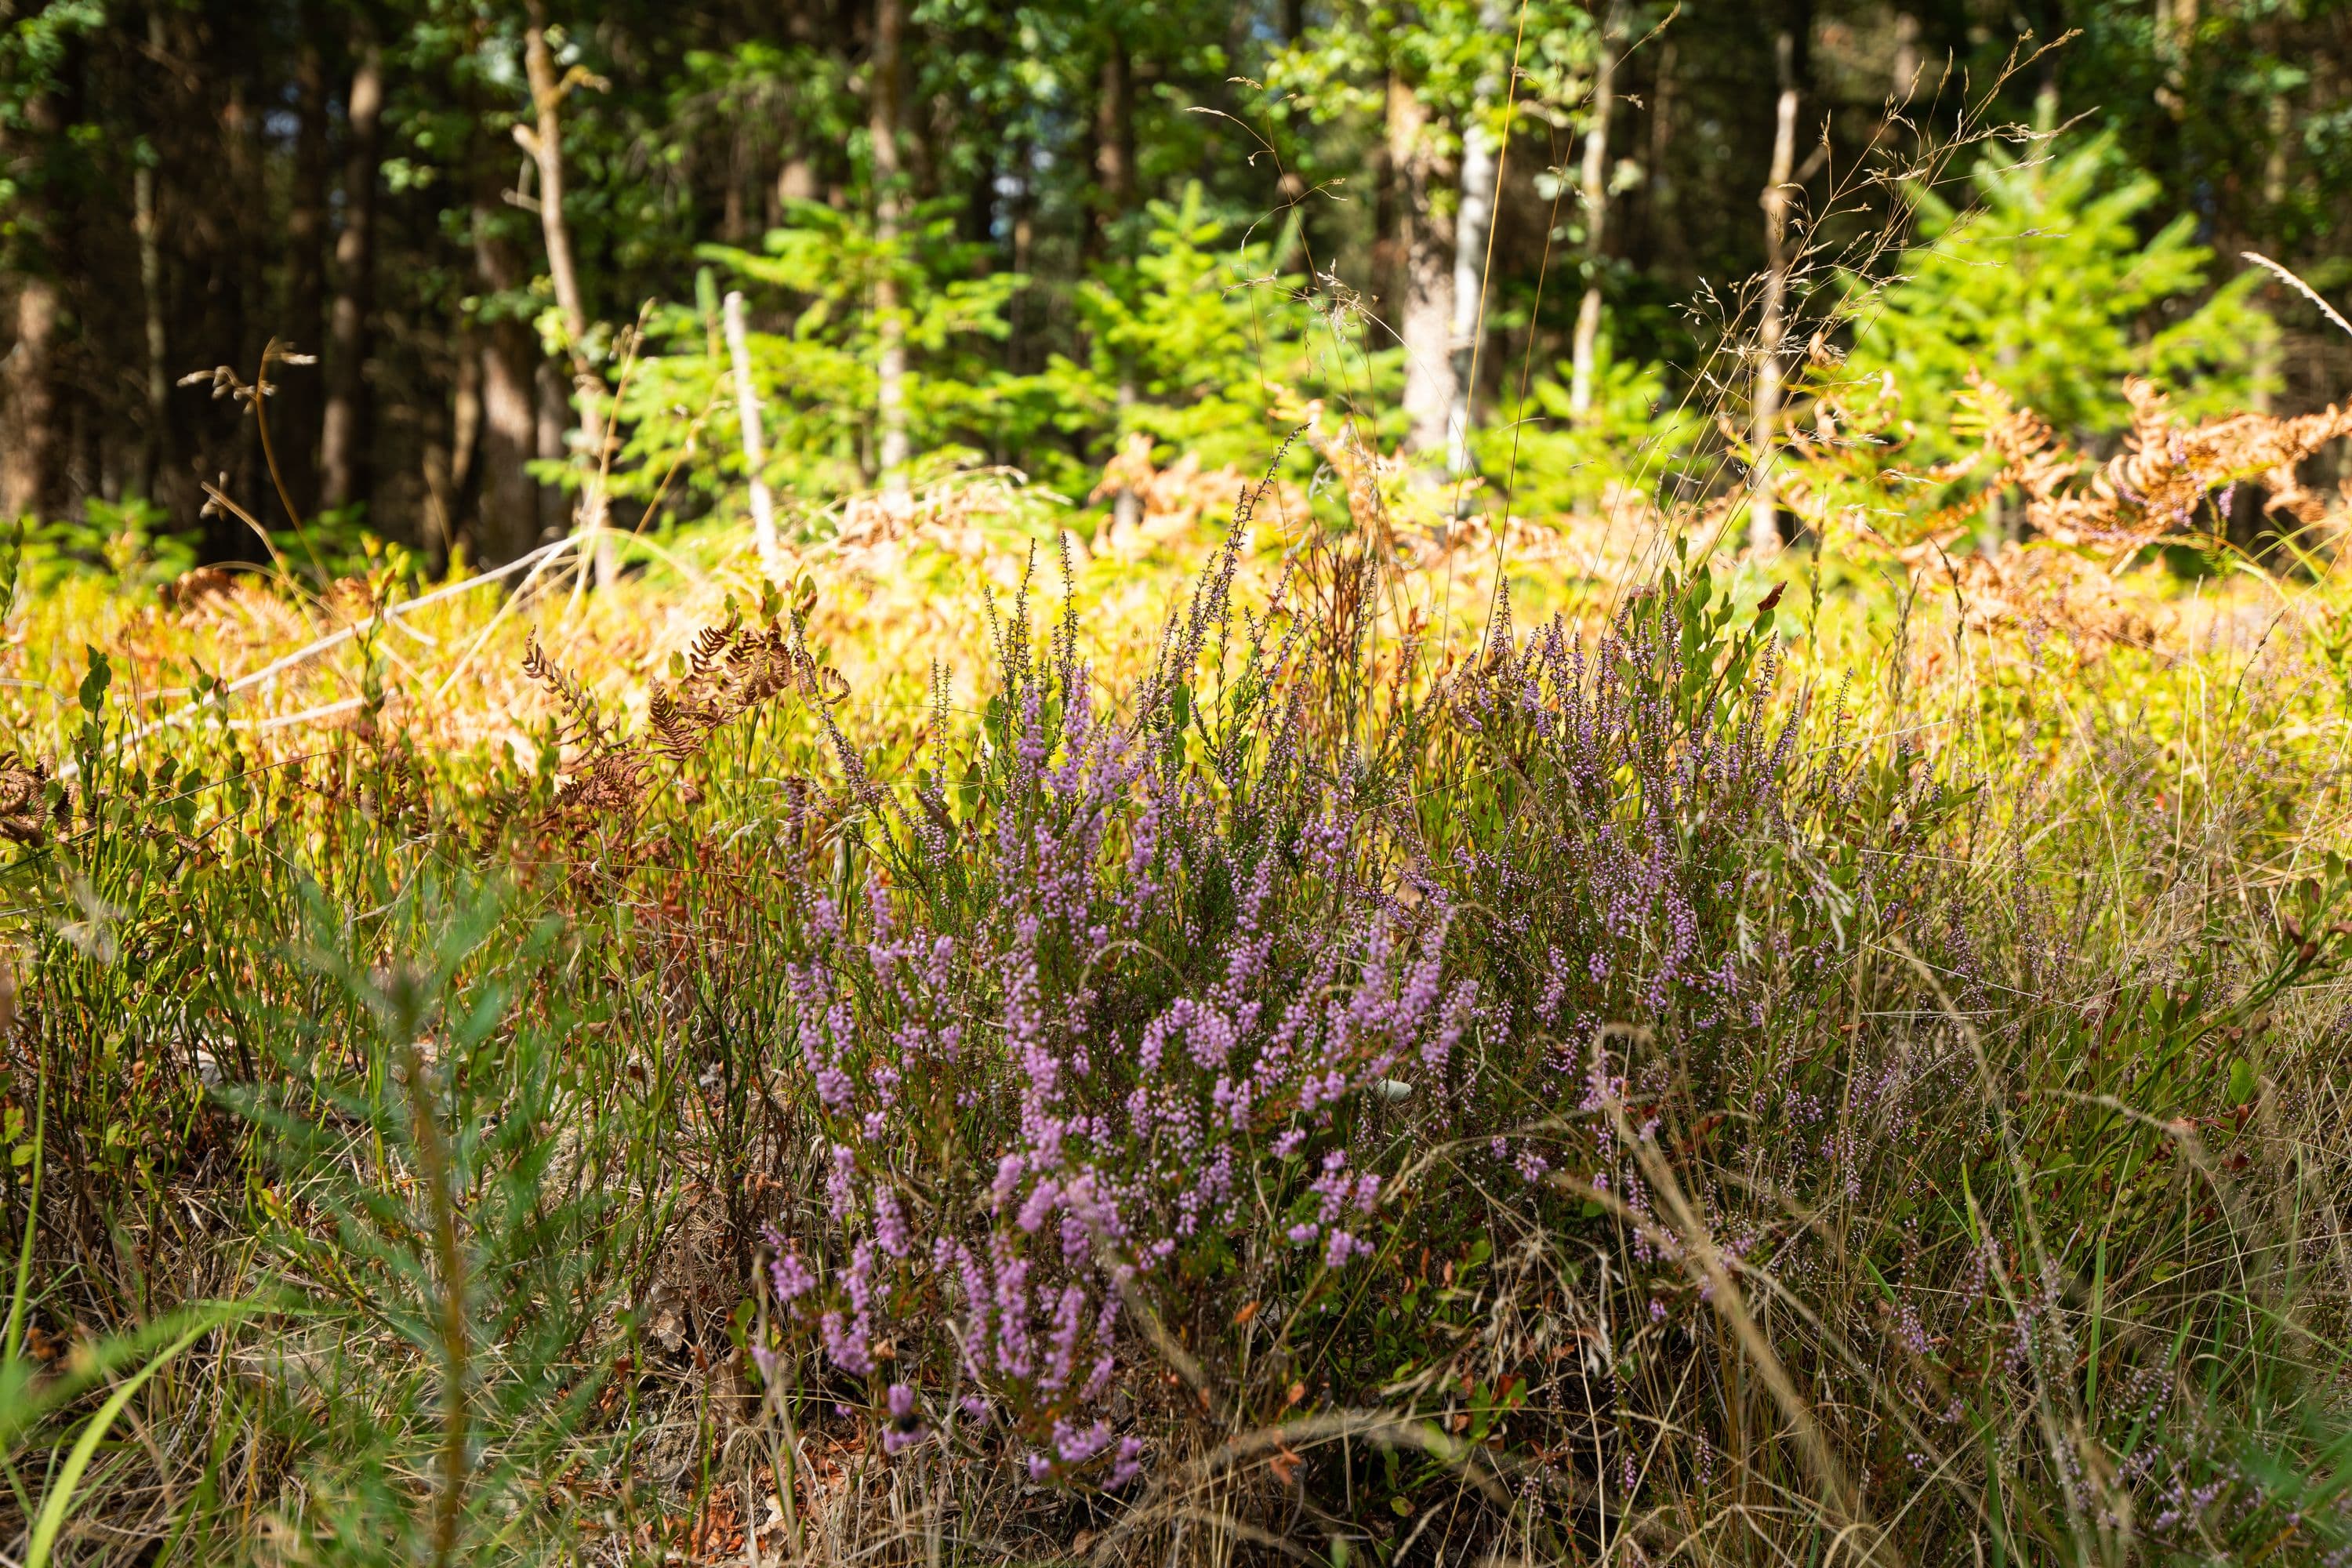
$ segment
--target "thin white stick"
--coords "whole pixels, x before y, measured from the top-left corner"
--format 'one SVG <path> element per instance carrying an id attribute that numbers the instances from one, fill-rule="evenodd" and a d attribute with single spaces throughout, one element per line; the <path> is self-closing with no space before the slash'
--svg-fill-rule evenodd
<path id="1" fill-rule="evenodd" d="M 583 536 L 575 534 L 541 547 L 504 564 L 398 605 L 390 605 L 228 683 L 218 695 L 234 695 L 263 683 L 279 674 L 352 640 L 380 619 L 397 625 L 403 615 L 509 576 L 580 542 Z M 118 739 L 117 746 L 129 746 L 163 731 L 186 723 L 215 698 L 208 696 L 194 700 Z M 71 778 L 78 773 L 78 766 L 69 760 L 59 769 L 59 777 Z"/>
<path id="2" fill-rule="evenodd" d="M 349 698 L 293 713 L 257 720 L 233 720 L 228 722 L 232 730 L 258 733 L 356 711 L 364 707 L 364 698 Z"/>
<path id="3" fill-rule="evenodd" d="M 738 410 L 741 447 L 749 479 L 755 546 L 764 574 L 772 579 L 778 576 L 779 554 L 772 498 L 763 478 L 764 447 L 761 412 L 752 376 L 743 315 L 743 297 L 740 290 L 730 290 L 723 301 L 724 331 L 730 354 Z"/>
<path id="4" fill-rule="evenodd" d="M 593 542 L 601 531 L 593 524 L 533 553 L 538 557 L 516 591 L 501 604 L 489 623 L 463 653 L 430 699 L 430 705 L 436 707 L 520 601 L 526 597 L 534 581 L 561 549 Z"/>

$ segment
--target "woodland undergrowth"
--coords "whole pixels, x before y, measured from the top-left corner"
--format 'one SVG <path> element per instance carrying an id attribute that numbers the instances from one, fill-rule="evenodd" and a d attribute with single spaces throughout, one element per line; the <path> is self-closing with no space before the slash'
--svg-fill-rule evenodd
<path id="1" fill-rule="evenodd" d="M 537 765 L 418 746 L 376 691 L 306 753 L 268 752 L 219 713 L 140 741 L 108 658 L 90 653 L 67 753 L 12 759 L 0 785 L 15 924 L 5 1073 L 14 1290 L 0 1418 L 10 1458 L 0 1539 L 16 1561 L 907 1561 L 2352 1563 L 2344 965 L 2352 934 L 2327 638 L 2290 628 L 2235 668 L 2111 650 L 2105 675 L 2038 643 L 2004 675 L 1914 688 L 1915 638 L 1969 637 L 1918 609 L 1876 627 L 1881 675 L 1841 682 L 1787 655 L 1796 605 L 1686 549 L 1594 614 L 1521 626 L 1500 592 L 1476 637 L 1381 615 L 1394 568 L 1335 547 L 1260 565 L 1234 532 L 1179 598 L 1139 667 L 1097 673 L 1093 630 L 1035 574 L 989 610 L 994 670 L 962 705 L 941 674 L 910 742 L 876 751 L 813 624 L 815 580 L 737 605 L 625 712 L 536 643 L 519 667 L 562 714 Z M 2048 686 L 2078 693 L 2050 741 Z"/>

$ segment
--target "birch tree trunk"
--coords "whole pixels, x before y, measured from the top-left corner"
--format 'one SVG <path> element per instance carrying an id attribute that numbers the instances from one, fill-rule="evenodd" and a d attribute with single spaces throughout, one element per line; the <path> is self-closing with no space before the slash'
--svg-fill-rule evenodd
<path id="1" fill-rule="evenodd" d="M 1436 180 L 1435 162 L 1427 146 L 1427 110 L 1408 84 L 1392 76 L 1387 92 L 1386 140 L 1395 184 L 1399 294 L 1397 331 L 1405 354 L 1403 404 L 1408 421 L 1407 451 L 1425 457 L 1443 455 L 1455 395 L 1451 340 L 1454 311 L 1451 246 L 1431 199 Z"/>
<path id="2" fill-rule="evenodd" d="M 1592 406 L 1602 303 L 1600 278 L 1610 196 L 1608 181 L 1611 120 L 1614 103 L 1614 80 L 1621 44 L 1619 5 L 1612 3 L 1605 17 L 1580 174 L 1580 192 L 1585 217 L 1587 260 L 1586 285 L 1581 298 L 1572 340 L 1570 415 L 1579 421 L 1588 417 Z"/>
<path id="3" fill-rule="evenodd" d="M 870 62 L 869 125 L 875 189 L 875 237 L 882 258 L 873 290 L 877 337 L 877 465 L 884 506 L 894 513 L 904 512 L 911 501 L 907 471 L 910 450 L 908 423 L 906 324 L 898 284 L 897 247 L 903 236 L 905 215 L 902 163 L 898 142 L 900 83 L 906 10 L 905 0 L 876 0 L 874 45 Z"/>
<path id="4" fill-rule="evenodd" d="M 740 291 L 729 291 L 723 302 L 724 334 L 730 354 L 739 419 L 741 449 L 749 479 L 750 505 L 753 521 L 755 548 L 764 573 L 773 580 L 781 575 L 772 498 L 764 479 L 764 444 L 761 413 L 751 365 Z"/>
<path id="5" fill-rule="evenodd" d="M 1485 282 L 1502 153 L 1487 124 L 1505 87 L 1497 75 L 1488 72 L 1476 83 L 1473 108 L 1463 129 L 1458 213 L 1454 234 L 1449 344 L 1453 386 L 1445 435 L 1447 471 L 1457 478 L 1469 470 L 1468 431 L 1483 321 Z M 1503 32 L 1507 19 L 1500 0 L 1484 0 L 1479 14 L 1479 31 L 1490 37 Z"/>
<path id="6" fill-rule="evenodd" d="M 1769 178 L 1761 198 L 1767 219 L 1767 269 L 1760 317 L 1751 437 L 1752 458 L 1749 545 L 1752 553 L 1761 556 L 1777 552 L 1781 542 L 1773 486 L 1777 435 L 1785 374 L 1782 358 L 1790 258 L 1786 240 L 1799 98 L 1790 64 L 1793 45 L 1787 33 L 1780 38 L 1782 83 L 1776 108 L 1776 127 Z"/>

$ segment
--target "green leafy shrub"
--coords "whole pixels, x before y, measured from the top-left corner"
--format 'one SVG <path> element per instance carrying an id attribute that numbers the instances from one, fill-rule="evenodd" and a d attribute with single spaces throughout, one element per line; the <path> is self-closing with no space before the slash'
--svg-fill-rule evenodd
<path id="1" fill-rule="evenodd" d="M 1525 404 L 1507 417 L 1501 414 L 1474 436 L 1478 468 L 1496 487 L 1508 486 L 1513 511 L 1539 518 L 1595 510 L 1614 487 L 1623 486 L 1649 499 L 1673 496 L 1675 480 L 1687 472 L 1706 425 L 1702 414 L 1669 393 L 1663 366 L 1618 359 L 1604 342 L 1595 370 L 1593 405 L 1581 418 L 1572 410 L 1566 363 L 1557 366 L 1558 375 L 1533 378 Z"/>
<path id="2" fill-rule="evenodd" d="M 2260 276 L 2246 269 L 2207 293 L 2213 252 L 2194 241 L 2195 217 L 2185 212 L 2146 236 L 2139 227 L 2162 195 L 2156 182 L 2123 162 L 2112 133 L 2027 142 L 2013 153 L 1990 152 L 1972 169 L 1966 210 L 1927 188 L 1912 192 L 1920 243 L 1900 258 L 1892 284 L 1856 302 L 1852 373 L 1865 378 L 1890 372 L 1905 395 L 1919 460 L 1942 461 L 1960 451 L 1946 433 L 1971 371 L 1990 380 L 2074 439 L 2114 433 L 2131 414 L 2118 389 L 2127 374 L 2147 375 L 2172 392 L 2183 414 L 2197 417 L 2246 405 L 2258 344 L 2275 336 L 2276 327 L 2250 298 Z"/>
<path id="3" fill-rule="evenodd" d="M 1023 279 L 978 268 L 983 249 L 958 239 L 952 212 L 935 203 L 918 215 L 903 240 L 885 247 L 863 220 L 812 201 L 790 208 L 791 223 L 768 233 L 760 252 L 709 245 L 699 254 L 748 286 L 754 306 L 784 318 L 783 329 L 746 333 L 753 380 L 761 406 L 770 484 L 784 496 L 824 503 L 863 488 L 871 470 L 877 340 L 868 298 L 876 277 L 886 269 L 898 280 L 912 367 L 906 392 L 910 437 L 929 472 L 949 470 L 983 455 L 1001 429 L 1004 377 L 974 352 L 979 342 L 1006 334 L 1005 304 Z M 615 493 L 649 498 L 671 481 L 690 442 L 715 458 L 686 467 L 683 483 L 709 496 L 744 482 L 731 367 L 717 321 L 701 306 L 656 307 L 647 323 L 647 352 L 625 384 L 618 415 L 627 432 Z"/>

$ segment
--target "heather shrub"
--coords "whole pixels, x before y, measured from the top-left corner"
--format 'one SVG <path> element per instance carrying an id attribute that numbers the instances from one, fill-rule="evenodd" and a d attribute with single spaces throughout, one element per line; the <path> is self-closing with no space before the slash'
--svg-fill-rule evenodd
<path id="1" fill-rule="evenodd" d="M 2101 919 L 2091 900 L 2062 914 L 2022 858 L 1989 884 L 1953 871 L 1947 852 L 2003 831 L 1979 791 L 1908 744 L 1850 739 L 1850 718 L 1782 685 L 1769 611 L 1735 604 L 1702 569 L 1680 569 L 1631 599 L 1594 639 L 1559 621 L 1522 642 L 1502 616 L 1479 661 L 1354 707 L 1332 696 L 1364 685 L 1302 670 L 1336 644 L 1274 608 L 1234 624 L 1223 578 L 1205 584 L 1126 704 L 1098 701 L 1066 622 L 1039 654 L 1019 610 L 960 786 L 926 779 L 901 803 L 851 776 L 885 825 L 856 900 L 814 890 L 791 984 L 792 1082 L 816 1125 L 823 1190 L 769 1230 L 774 1335 L 757 1358 L 778 1388 L 871 1411 L 881 1452 L 1010 1446 L 1031 1479 L 1112 1488 L 1253 1421 L 1321 1455 L 1300 1485 L 1350 1491 L 1349 1430 L 1389 1456 L 1376 1485 L 1409 1513 L 1425 1489 L 1499 1474 L 1454 1529 L 1564 1549 L 1669 1522 L 1719 1484 L 1795 1489 L 1820 1507 L 1806 1529 L 1948 1551 L 1985 1527 L 2020 1553 L 2066 1542 L 2273 1531 L 2300 1511 L 2296 1455 L 2326 1427 L 2257 1436 L 2286 1396 L 2265 1384 L 2253 1426 L 2190 1390 L 2181 1359 L 2225 1282 L 2146 1265 L 2131 1321 L 2110 1321 L 2122 1260 L 2107 1257 L 2097 1205 L 2161 1205 L 2187 1125 L 2249 1164 L 2253 1091 L 2242 1058 L 2217 1080 L 2189 1065 L 2332 962 L 2321 942 L 2210 940 L 2187 970 L 2087 976 L 2074 935 Z M 2185 1206 L 2198 1257 L 2266 1219 L 2235 1200 Z M 2319 931 L 2343 894 L 2336 880 L 2307 893 L 2291 929 Z M 1419 1413 L 1439 1440 L 1400 1467 L 1397 1417 Z M 2298 1262 L 2268 1288 L 2297 1297 Z M 2005 1500 L 1990 1527 L 1969 1500 Z"/>
<path id="2" fill-rule="evenodd" d="M 1372 1252 L 1381 1162 L 1397 1139 L 1395 1102 L 1444 1088 L 1450 1058 L 1475 1009 L 1475 986 L 1442 984 L 1446 903 L 1398 897 L 1379 779 L 1337 771 L 1311 737 L 1298 636 L 1232 611 L 1228 552 L 1121 715 L 1100 703 L 1068 621 L 1037 651 L 1024 596 L 1002 632 L 1002 684 L 963 753 L 961 784 L 927 778 L 898 801 L 848 775 L 875 814 L 870 865 L 854 899 L 806 888 L 780 1020 L 823 1153 L 824 1202 L 800 1229 L 769 1232 L 779 1328 L 892 1415 L 894 1449 L 936 1425 L 1008 1423 L 1027 1447 L 1032 1475 L 1124 1483 L 1137 1472 L 1142 1439 L 1113 1440 L 1108 1401 L 1173 1322 L 1197 1329 L 1277 1289 L 1321 1290 Z M 1238 1363 L 1196 1338 L 1193 1380 L 1203 1401 Z M 1192 680 L 1230 633 L 1232 658 L 1197 692 Z"/>

